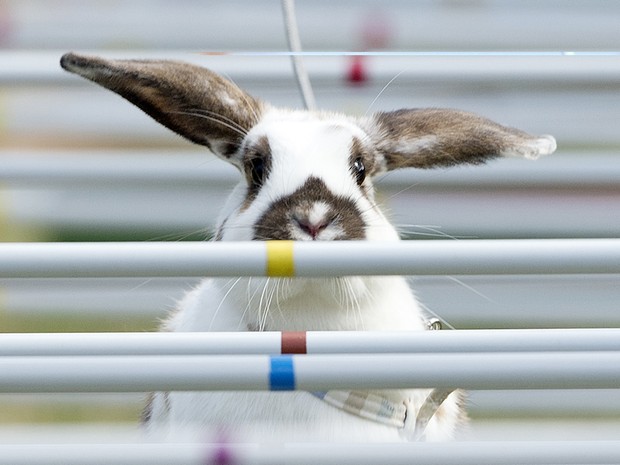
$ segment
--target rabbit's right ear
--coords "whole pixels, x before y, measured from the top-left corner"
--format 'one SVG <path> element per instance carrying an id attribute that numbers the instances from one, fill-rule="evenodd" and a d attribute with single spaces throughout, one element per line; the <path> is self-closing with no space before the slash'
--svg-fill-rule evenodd
<path id="1" fill-rule="evenodd" d="M 117 93 L 131 102 L 162 124 L 195 143 L 206 146 L 217 155 L 230 161 L 246 134 L 260 119 L 264 105 L 240 89 L 230 81 L 207 69 L 185 63 L 170 61 L 126 60 L 109 60 L 70 53 L 62 56 L 61 65 L 65 70 L 75 73 Z"/>

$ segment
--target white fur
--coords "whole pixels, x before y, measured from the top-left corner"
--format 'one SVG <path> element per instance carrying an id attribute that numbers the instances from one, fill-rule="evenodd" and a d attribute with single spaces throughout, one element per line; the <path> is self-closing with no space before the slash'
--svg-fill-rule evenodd
<path id="1" fill-rule="evenodd" d="M 220 331 L 273 330 L 424 330 L 418 306 L 404 279 L 397 277 L 346 278 L 348 282 L 339 284 L 333 280 L 319 279 L 294 281 L 283 279 L 208 279 L 187 296 L 180 306 L 181 310 L 169 321 L 166 329 L 173 331 Z M 208 428 L 239 430 L 252 439 L 267 441 L 333 440 L 370 442 L 379 441 L 402 441 L 408 439 L 404 431 L 359 418 L 336 409 L 305 392 L 279 393 L 219 392 L 169 393 L 170 410 L 164 426 L 173 437 L 177 433 Z M 460 414 L 454 398 L 444 403 L 441 419 L 433 418 L 427 429 L 426 439 L 430 441 L 451 439 L 455 433 Z M 380 393 L 396 402 L 407 401 L 415 414 L 429 392 L 424 390 L 405 390 L 401 391 L 383 391 Z M 151 427 L 158 429 L 157 411 L 163 416 L 163 399 L 160 394 L 155 403 L 155 422 Z M 341 295 L 348 285 L 353 290 L 348 298 Z M 273 288 L 277 294 L 270 295 Z M 358 299 L 355 303 L 348 299 Z"/>
<path id="2" fill-rule="evenodd" d="M 397 330 L 421 331 L 425 328 L 419 305 L 403 277 L 348 277 L 329 279 L 285 279 L 263 278 L 207 279 L 181 302 L 179 310 L 166 324 L 167 331 L 194 331 Z M 296 190 L 311 176 L 321 179 L 333 193 L 354 199 L 363 216 L 368 240 L 399 240 L 397 233 L 371 199 L 363 195 L 350 170 L 350 147 L 353 136 L 363 140 L 367 137 L 360 128 L 342 117 L 270 110 L 248 134 L 246 144 L 267 135 L 273 159 L 270 175 L 252 203 L 243 207 L 246 190 L 245 180 L 233 191 L 222 212 L 221 240 L 251 240 L 253 232 L 252 227 L 273 201 Z M 157 394 L 153 406 L 151 428 L 166 427 L 171 434 L 189 429 L 215 428 L 240 430 L 256 440 L 280 440 L 400 441 L 408 439 L 402 430 L 380 424 L 343 412 L 304 392 L 253 393 L 245 392 L 202 392 L 198 393 L 170 393 L 165 401 L 163 394 Z M 440 418 L 433 418 L 427 430 L 427 440 L 445 440 L 453 436 L 460 414 L 455 399 L 448 399 L 444 404 Z M 428 394 L 425 390 L 386 391 L 380 393 L 396 402 L 410 403 L 410 415 L 415 413 Z M 310 216 L 320 219 L 327 207 L 318 201 L 310 210 Z M 321 240 L 330 240 L 336 233 L 327 229 L 317 237 Z M 297 232 L 295 238 L 308 240 L 302 232 Z M 372 187 L 368 178 L 366 187 Z"/>

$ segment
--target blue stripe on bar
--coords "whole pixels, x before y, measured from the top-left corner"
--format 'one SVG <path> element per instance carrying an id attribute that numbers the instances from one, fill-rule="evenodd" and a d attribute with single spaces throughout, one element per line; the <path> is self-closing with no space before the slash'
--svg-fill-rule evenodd
<path id="1" fill-rule="evenodd" d="M 293 361 L 293 357 L 289 355 L 270 356 L 270 367 L 269 382 L 270 390 L 275 391 L 282 391 L 295 390 L 296 385 Z"/>

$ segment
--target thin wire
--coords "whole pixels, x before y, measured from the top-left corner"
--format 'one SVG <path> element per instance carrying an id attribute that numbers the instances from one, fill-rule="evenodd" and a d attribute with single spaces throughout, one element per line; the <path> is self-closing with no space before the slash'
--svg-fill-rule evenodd
<path id="1" fill-rule="evenodd" d="M 620 51 L 613 50 L 603 51 L 560 51 L 556 50 L 542 51 L 302 51 L 291 47 L 291 51 L 252 51 L 248 50 L 232 51 L 212 51 L 202 52 L 203 55 L 260 56 L 274 56 L 278 57 L 285 56 L 296 58 L 303 57 L 374 56 L 393 57 L 499 57 L 503 56 L 512 57 L 615 57 L 620 56 Z M 287 0 L 283 0 L 283 4 L 289 3 Z"/>
<path id="2" fill-rule="evenodd" d="M 301 57 L 305 55 L 301 50 L 301 45 L 295 12 L 294 0 L 282 0 L 282 7 L 287 39 L 290 51 L 285 54 L 291 57 L 291 61 L 304 105 L 307 110 L 316 110 L 316 103 L 307 71 L 304 66 Z"/>

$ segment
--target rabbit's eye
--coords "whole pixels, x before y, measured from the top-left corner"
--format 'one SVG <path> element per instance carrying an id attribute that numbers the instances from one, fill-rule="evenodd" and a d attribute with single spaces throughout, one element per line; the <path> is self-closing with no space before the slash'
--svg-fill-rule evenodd
<path id="1" fill-rule="evenodd" d="M 354 161 L 352 166 L 353 172 L 356 177 L 357 184 L 360 185 L 364 182 L 366 175 L 366 169 L 364 164 L 362 158 L 356 158 Z"/>
<path id="2" fill-rule="evenodd" d="M 262 157 L 255 157 L 247 161 L 248 174 L 252 184 L 252 187 L 257 188 L 261 186 L 264 180 L 265 170 L 265 165 L 264 161 Z"/>

